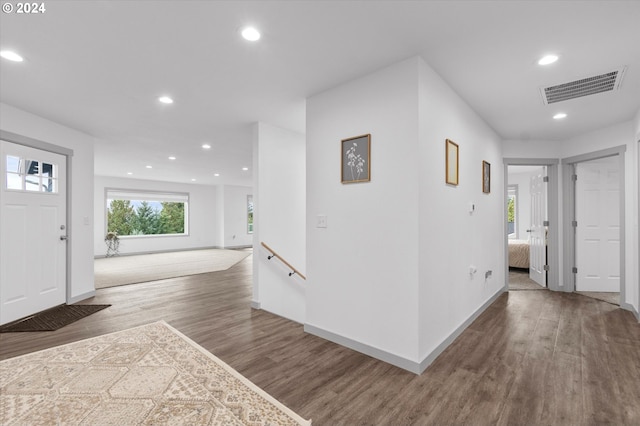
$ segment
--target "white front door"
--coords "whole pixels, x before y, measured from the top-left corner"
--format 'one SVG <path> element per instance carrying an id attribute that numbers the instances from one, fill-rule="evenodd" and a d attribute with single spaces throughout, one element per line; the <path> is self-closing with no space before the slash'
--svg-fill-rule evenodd
<path id="1" fill-rule="evenodd" d="M 546 229 L 545 222 L 547 219 L 547 200 L 546 187 L 544 179 L 546 175 L 545 168 L 543 168 L 537 173 L 531 177 L 530 182 L 531 214 L 530 218 L 531 222 L 530 230 L 530 263 L 529 272 L 530 278 L 541 286 L 546 288 L 546 272 L 545 268 L 546 262 Z"/>
<path id="2" fill-rule="evenodd" d="M 1 164 L 0 215 L 0 324 L 4 324 L 64 303 L 66 298 L 66 157 L 56 154 L 3 141 L 0 141 Z"/>
<path id="3" fill-rule="evenodd" d="M 577 178 L 575 190 L 576 196 L 576 265 L 577 269 L 576 280 L 576 291 L 620 292 L 620 217 L 619 200 L 620 194 L 619 157 L 615 156 L 576 164 L 576 172 Z"/>

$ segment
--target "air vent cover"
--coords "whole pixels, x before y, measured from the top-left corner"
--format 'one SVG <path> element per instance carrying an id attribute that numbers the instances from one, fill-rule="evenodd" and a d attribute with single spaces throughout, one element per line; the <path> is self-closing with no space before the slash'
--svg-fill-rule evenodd
<path id="1" fill-rule="evenodd" d="M 622 68 L 602 74 L 585 78 L 578 80 L 553 86 L 542 88 L 540 89 L 545 104 L 550 104 L 586 96 L 609 91 L 617 90 L 620 86 L 625 69 L 623 66 Z"/>

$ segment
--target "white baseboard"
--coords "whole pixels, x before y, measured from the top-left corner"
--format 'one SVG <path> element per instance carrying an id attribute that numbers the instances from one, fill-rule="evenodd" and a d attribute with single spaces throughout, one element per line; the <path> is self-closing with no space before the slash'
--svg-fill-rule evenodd
<path id="1" fill-rule="evenodd" d="M 147 254 L 153 254 L 174 252 L 202 250 L 219 249 L 237 250 L 238 249 L 252 248 L 252 245 L 239 245 L 237 246 L 229 246 L 225 247 L 217 246 L 212 246 L 189 248 L 184 248 L 168 249 L 153 251 L 127 252 L 129 253 L 119 253 L 118 256 L 131 256 Z M 94 259 L 105 258 L 107 255 L 94 255 Z"/>
<path id="2" fill-rule="evenodd" d="M 471 315 L 439 345 L 429 354 L 426 356 L 420 364 L 420 373 L 422 373 L 453 341 L 495 301 L 495 300 L 508 290 L 501 288 L 488 300 Z"/>
<path id="3" fill-rule="evenodd" d="M 251 308 L 254 309 L 260 310 L 261 308 L 261 303 L 258 301 L 251 300 Z"/>
<path id="4" fill-rule="evenodd" d="M 363 343 L 354 340 L 328 331 L 309 324 L 304 324 L 304 331 L 330 341 L 385 362 L 403 369 L 407 370 L 416 374 L 420 374 L 419 368 L 419 364 L 400 356 Z"/>
<path id="5" fill-rule="evenodd" d="M 420 362 L 414 361 L 389 352 L 354 340 L 323 329 L 310 324 L 304 324 L 304 331 L 349 348 L 416 374 L 421 374 L 452 342 L 481 314 L 503 293 L 505 292 L 505 288 L 501 288 L 495 294 L 473 313 L 439 345 Z"/>

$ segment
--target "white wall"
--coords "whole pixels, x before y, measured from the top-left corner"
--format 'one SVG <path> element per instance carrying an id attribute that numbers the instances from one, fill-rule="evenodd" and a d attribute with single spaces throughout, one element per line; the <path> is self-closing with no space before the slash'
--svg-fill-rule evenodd
<path id="1" fill-rule="evenodd" d="M 417 59 L 411 59 L 307 99 L 307 266 L 309 274 L 307 297 L 307 325 L 413 362 L 417 359 L 418 313 L 418 172 L 418 76 Z M 341 184 L 341 139 L 371 133 L 371 183 Z M 316 228 L 316 215 L 327 215 L 328 228 Z"/>
<path id="2" fill-rule="evenodd" d="M 308 283 L 296 275 L 288 277 L 289 270 L 278 259 L 267 260 L 268 253 L 259 243 L 264 242 L 306 276 L 305 199 L 305 139 L 304 135 L 263 123 L 257 123 L 254 128 L 253 170 L 254 174 L 254 228 L 253 241 L 254 251 L 253 294 L 252 305 L 303 324 L 306 317 L 305 300 Z"/>
<path id="3" fill-rule="evenodd" d="M 94 295 L 93 244 L 94 233 L 93 214 L 93 161 L 94 139 L 90 136 L 0 102 L 0 129 L 73 150 L 74 154 L 72 158 L 71 190 L 68 194 L 71 198 L 71 206 L 69 227 L 70 261 L 70 292 L 67 302 L 75 302 Z"/>
<path id="4" fill-rule="evenodd" d="M 216 187 L 203 185 L 172 183 L 146 180 L 95 176 L 94 197 L 93 195 L 95 216 L 94 243 L 92 252 L 96 256 L 104 256 L 106 252 L 106 246 L 103 239 L 106 234 L 106 215 L 105 188 L 159 191 L 165 191 L 189 193 L 189 235 L 184 236 L 142 237 L 120 238 L 120 254 L 142 253 L 213 247 L 219 247 L 219 224 L 216 220 Z"/>
<path id="5" fill-rule="evenodd" d="M 556 141 L 532 140 L 523 141 L 517 140 L 506 140 L 502 142 L 503 156 L 505 158 L 560 158 L 561 154 L 561 142 Z"/>
<path id="6" fill-rule="evenodd" d="M 419 61 L 421 90 L 420 105 L 420 194 L 419 227 L 420 323 L 419 359 L 423 369 L 437 355 L 492 298 L 501 293 L 506 281 L 505 275 L 504 234 L 506 215 L 503 190 L 504 186 L 502 145 L 499 136 L 423 61 Z M 445 139 L 450 139 L 459 144 L 460 173 L 458 186 L 445 185 Z M 482 160 L 491 163 L 491 194 L 482 193 Z M 478 269 L 474 276 L 468 272 L 472 264 Z M 492 276 L 485 280 L 486 271 L 492 271 Z M 475 205 L 474 213 L 469 213 L 471 203 Z"/>
<path id="7" fill-rule="evenodd" d="M 247 224 L 247 197 L 253 194 L 253 187 L 225 185 L 221 188 L 224 195 L 223 201 L 224 221 L 224 235 L 223 246 L 227 248 L 249 246 L 253 245 L 253 235 L 248 233 Z"/>
<path id="8" fill-rule="evenodd" d="M 415 57 L 314 96 L 307 100 L 307 264 L 308 276 L 306 329 L 413 371 L 426 367 L 423 361 L 435 353 L 486 302 L 504 286 L 503 223 L 502 194 L 501 147 L 499 139 L 422 59 Z M 340 139 L 371 133 L 371 183 L 340 184 Z M 460 144 L 460 186 L 454 187 L 444 184 L 445 138 L 452 139 Z M 481 190 L 481 160 L 492 162 L 494 192 L 484 195 Z M 468 268 L 474 262 L 482 273 L 482 279 L 469 279 Z M 316 215 L 327 215 L 328 228 L 316 228 Z M 493 270 L 493 277 L 484 283 L 484 270 Z M 476 214 L 469 216 L 469 202 L 477 205 Z"/>

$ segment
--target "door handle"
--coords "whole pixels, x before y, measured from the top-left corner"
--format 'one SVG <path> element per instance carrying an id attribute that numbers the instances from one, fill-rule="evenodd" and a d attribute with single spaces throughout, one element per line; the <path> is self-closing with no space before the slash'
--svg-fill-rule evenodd
<path id="1" fill-rule="evenodd" d="M 61 240 L 63 241 L 68 240 L 68 236 L 66 235 L 61 235 L 60 237 L 60 241 Z"/>

